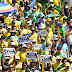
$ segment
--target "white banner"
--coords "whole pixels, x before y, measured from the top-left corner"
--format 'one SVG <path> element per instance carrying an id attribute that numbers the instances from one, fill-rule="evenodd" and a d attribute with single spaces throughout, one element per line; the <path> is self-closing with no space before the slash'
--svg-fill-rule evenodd
<path id="1" fill-rule="evenodd" d="M 42 44 L 34 44 L 34 49 L 38 49 L 39 50 L 42 46 Z"/>
<path id="2" fill-rule="evenodd" d="M 46 30 L 39 30 L 37 31 L 40 36 L 43 35 L 47 35 L 48 34 Z"/>
<path id="3" fill-rule="evenodd" d="M 19 37 L 19 41 L 17 41 L 21 44 L 26 43 L 30 42 L 29 41 L 27 34 L 26 36 L 21 36 Z"/>
<path id="4" fill-rule="evenodd" d="M 52 55 L 41 55 L 40 58 L 40 62 L 51 62 L 52 58 Z"/>
<path id="5" fill-rule="evenodd" d="M 13 48 L 3 48 L 4 52 L 4 56 L 14 56 L 15 54 L 15 49 Z"/>
<path id="6" fill-rule="evenodd" d="M 26 59 L 37 59 L 37 52 L 27 52 Z"/>

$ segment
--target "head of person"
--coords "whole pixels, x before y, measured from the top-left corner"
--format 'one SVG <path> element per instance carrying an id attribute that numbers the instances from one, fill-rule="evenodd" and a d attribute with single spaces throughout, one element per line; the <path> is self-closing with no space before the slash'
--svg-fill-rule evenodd
<path id="1" fill-rule="evenodd" d="M 34 27 L 31 29 L 32 33 L 34 33 L 35 32 L 35 28 Z"/>
<path id="2" fill-rule="evenodd" d="M 10 58 L 9 57 L 5 57 L 5 63 L 7 63 L 8 65 Z"/>
<path id="3" fill-rule="evenodd" d="M 15 36 L 16 32 L 16 30 L 12 30 L 10 33 L 12 34 L 9 36 Z"/>
<path id="4" fill-rule="evenodd" d="M 58 42 L 58 38 L 54 38 L 54 43 L 57 43 Z"/>
<path id="5" fill-rule="evenodd" d="M 69 28 L 69 30 L 72 30 L 72 25 L 70 25 Z"/>
<path id="6" fill-rule="evenodd" d="M 49 34 L 50 29 L 48 26 L 46 29 Z"/>
<path id="7" fill-rule="evenodd" d="M 52 68 L 50 67 L 52 67 L 52 63 L 50 61 L 48 64 L 48 67 Z"/>
<path id="8" fill-rule="evenodd" d="M 35 5 L 33 8 L 34 13 L 35 12 L 37 11 L 37 7 Z"/>
<path id="9" fill-rule="evenodd" d="M 70 65 L 67 61 L 65 64 L 65 70 L 68 71 L 70 66 Z"/>
<path id="10" fill-rule="evenodd" d="M 14 70 L 13 64 L 10 64 L 9 67 L 9 72 L 13 72 Z"/>
<path id="11" fill-rule="evenodd" d="M 42 11 L 39 15 L 39 17 L 43 19 L 45 15 L 44 15 Z"/>
<path id="12" fill-rule="evenodd" d="M 22 65 L 22 70 L 26 70 L 27 66 L 27 62 L 23 62 Z"/>
<path id="13" fill-rule="evenodd" d="M 11 26 L 6 27 L 9 29 L 7 29 L 9 33 L 10 31 L 11 33 Z"/>
<path id="14" fill-rule="evenodd" d="M 16 52 L 19 51 L 20 47 L 19 49 L 19 46 L 15 45 L 14 47 Z"/>
<path id="15" fill-rule="evenodd" d="M 5 40 L 5 36 L 3 36 L 5 35 L 1 36 L 1 42 L 4 42 Z"/>
<path id="16" fill-rule="evenodd" d="M 11 42 L 11 48 L 14 48 L 15 44 L 15 42 Z"/>
<path id="17" fill-rule="evenodd" d="M 57 24 L 59 20 L 57 19 L 59 18 L 55 18 L 55 23 Z"/>
<path id="18" fill-rule="evenodd" d="M 46 22 L 46 27 L 50 27 L 50 22 Z"/>
<path id="19" fill-rule="evenodd" d="M 33 45 L 36 44 L 36 39 L 33 39 L 32 41 Z"/>
<path id="20" fill-rule="evenodd" d="M 63 18 L 63 22 L 65 23 L 67 19 L 65 18 Z"/>
<path id="21" fill-rule="evenodd" d="M 67 62 L 67 58 L 63 58 L 62 61 L 63 65 L 64 64 Z"/>
<path id="22" fill-rule="evenodd" d="M 27 48 L 26 44 L 22 44 L 22 49 L 25 53 Z"/>
<path id="23" fill-rule="evenodd" d="M 29 29 L 31 29 L 33 26 L 33 24 L 31 23 L 28 24 Z"/>
<path id="24" fill-rule="evenodd" d="M 69 2 L 65 1 L 65 5 L 69 4 L 67 3 Z"/>
<path id="25" fill-rule="evenodd" d="M 59 54 L 61 51 L 61 47 L 57 47 L 57 53 Z"/>
<path id="26" fill-rule="evenodd" d="M 27 5 L 27 10 L 30 10 L 30 5 Z"/>
<path id="27" fill-rule="evenodd" d="M 16 55 L 15 60 L 17 66 L 17 63 L 21 62 L 20 61 L 20 57 L 18 55 L 17 57 Z"/>
<path id="28" fill-rule="evenodd" d="M 45 38 L 43 36 L 41 39 L 41 43 L 43 44 L 45 40 Z"/>
<path id="29" fill-rule="evenodd" d="M 58 23 L 57 24 L 57 28 L 61 28 L 62 27 L 62 23 L 60 22 Z"/>
<path id="30" fill-rule="evenodd" d="M 57 65 L 58 64 L 62 63 L 61 62 L 61 57 L 60 56 L 56 56 Z"/>
<path id="31" fill-rule="evenodd" d="M 67 23 L 68 28 L 70 26 L 71 22 L 69 20 Z"/>
<path id="32" fill-rule="evenodd" d="M 63 16 L 65 15 L 64 11 L 60 14 Z"/>
<path id="33" fill-rule="evenodd" d="M 20 27 L 22 30 L 24 28 L 23 24 L 21 24 Z"/>
<path id="34" fill-rule="evenodd" d="M 72 57 L 69 57 L 68 60 L 71 65 L 72 63 Z"/>
<path id="35" fill-rule="evenodd" d="M 65 38 L 62 38 L 61 41 L 62 46 L 64 43 L 66 43 L 66 42 Z"/>
<path id="36" fill-rule="evenodd" d="M 35 67 L 37 63 L 35 59 L 33 59 L 32 62 L 32 66 Z"/>
<path id="37" fill-rule="evenodd" d="M 1 30 L 3 28 L 3 24 L 1 22 L 0 27 Z"/>
<path id="38" fill-rule="evenodd" d="M 38 0 L 36 0 L 36 4 L 38 4 Z"/>
<path id="39" fill-rule="evenodd" d="M 16 22 L 12 21 L 12 27 L 15 27 L 15 23 Z"/>

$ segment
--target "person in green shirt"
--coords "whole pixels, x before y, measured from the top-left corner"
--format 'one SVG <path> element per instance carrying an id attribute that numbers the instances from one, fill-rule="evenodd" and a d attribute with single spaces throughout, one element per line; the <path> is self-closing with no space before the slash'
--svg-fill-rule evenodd
<path id="1" fill-rule="evenodd" d="M 62 64 L 56 69 L 59 70 L 65 67 L 65 63 L 67 62 L 67 58 L 63 58 L 62 61 L 63 64 Z"/>
<path id="2" fill-rule="evenodd" d="M 1 65 L 1 61 L 2 53 L 0 51 L 0 67 Z"/>
<path id="3" fill-rule="evenodd" d="M 55 52 L 54 56 L 59 56 L 63 57 L 63 53 L 61 51 L 61 47 L 57 47 L 57 52 Z"/>
<path id="4" fill-rule="evenodd" d="M 37 19 L 39 18 L 39 12 L 37 11 L 37 7 L 35 5 L 33 8 L 32 20 L 36 22 L 34 23 L 37 23 Z"/>
<path id="5" fill-rule="evenodd" d="M 62 27 L 62 23 L 60 22 L 58 23 L 57 24 L 57 28 L 59 28 L 59 29 L 63 35 L 64 39 L 65 37 L 65 29 L 66 28 Z"/>

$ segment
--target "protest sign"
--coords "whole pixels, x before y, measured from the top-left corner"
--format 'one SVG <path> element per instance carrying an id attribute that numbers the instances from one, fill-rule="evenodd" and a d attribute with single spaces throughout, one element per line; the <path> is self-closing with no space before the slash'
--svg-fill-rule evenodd
<path id="1" fill-rule="evenodd" d="M 37 59 L 37 52 L 27 52 L 26 59 Z"/>
<path id="2" fill-rule="evenodd" d="M 3 49 L 4 51 L 4 56 L 14 56 L 15 54 L 15 49 L 13 48 L 5 48 Z"/>
<path id="3" fill-rule="evenodd" d="M 30 42 L 29 41 L 27 34 L 26 36 L 21 36 L 19 37 L 19 41 L 17 41 L 21 44 L 26 43 Z"/>
<path id="4" fill-rule="evenodd" d="M 39 30 L 37 31 L 40 36 L 43 35 L 47 35 L 47 31 L 45 30 Z"/>
<path id="5" fill-rule="evenodd" d="M 52 55 L 41 55 L 40 58 L 40 62 L 50 62 L 52 59 Z"/>
<path id="6" fill-rule="evenodd" d="M 38 49 L 39 50 L 42 46 L 42 44 L 34 44 L 34 49 Z"/>

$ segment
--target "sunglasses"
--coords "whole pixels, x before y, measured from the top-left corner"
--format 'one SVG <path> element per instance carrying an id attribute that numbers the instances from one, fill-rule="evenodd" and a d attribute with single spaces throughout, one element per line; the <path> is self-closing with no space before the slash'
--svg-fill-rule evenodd
<path id="1" fill-rule="evenodd" d="M 9 61 L 9 59 L 6 59 L 6 61 Z"/>
<path id="2" fill-rule="evenodd" d="M 10 67 L 10 69 L 12 68 L 14 67 Z"/>
<path id="3" fill-rule="evenodd" d="M 21 66 L 25 66 L 27 65 L 23 65 Z"/>

